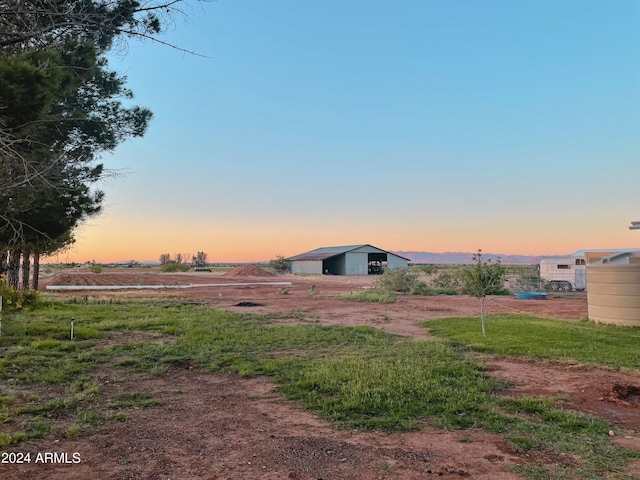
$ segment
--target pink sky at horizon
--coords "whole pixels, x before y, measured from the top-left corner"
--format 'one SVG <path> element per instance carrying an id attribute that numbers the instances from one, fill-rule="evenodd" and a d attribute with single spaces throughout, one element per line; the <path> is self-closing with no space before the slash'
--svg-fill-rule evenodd
<path id="1" fill-rule="evenodd" d="M 387 229 L 365 228 L 356 223 L 349 225 L 337 223 L 337 229 L 311 223 L 294 228 L 287 224 L 275 225 L 268 222 L 246 224 L 242 222 L 198 225 L 177 221 L 166 224 L 145 223 L 143 228 L 137 227 L 135 222 L 116 221 L 109 217 L 93 220 L 76 233 L 77 242 L 71 248 L 45 260 L 52 262 L 82 262 L 94 260 L 100 264 L 131 260 L 142 261 L 155 261 L 165 252 L 174 257 L 177 252 L 186 257 L 204 250 L 208 255 L 208 262 L 239 263 L 264 261 L 274 258 L 278 255 L 291 256 L 320 247 L 368 243 L 388 251 L 473 252 L 480 248 L 487 253 L 510 255 L 558 255 L 569 254 L 581 249 L 636 248 L 640 246 L 639 232 L 629 230 L 628 225 L 617 221 L 618 227 L 595 231 L 586 228 L 571 235 L 560 224 L 543 236 L 538 230 L 535 235 L 512 224 L 500 229 L 494 223 L 490 228 L 480 229 L 472 236 L 465 230 L 470 227 L 459 224 L 448 225 L 441 222 L 430 229 L 427 225 L 419 229 L 412 225 L 397 225 Z"/>

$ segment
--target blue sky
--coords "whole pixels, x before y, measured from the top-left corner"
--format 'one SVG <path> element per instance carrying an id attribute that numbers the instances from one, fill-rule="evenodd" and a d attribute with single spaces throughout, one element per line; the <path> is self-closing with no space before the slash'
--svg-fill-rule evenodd
<path id="1" fill-rule="evenodd" d="M 480 1 L 445 0 L 395 1 L 218 0 L 212 3 L 191 2 L 162 40 L 203 56 L 190 55 L 155 43 L 130 41 L 125 54 L 111 57 L 111 67 L 126 75 L 136 103 L 150 108 L 155 114 L 146 137 L 127 142 L 105 158 L 106 166 L 127 173 L 101 186 L 107 194 L 105 214 L 89 221 L 66 258 L 77 260 L 155 259 L 162 253 L 207 251 L 213 261 L 254 261 L 295 254 L 321 246 L 368 243 L 390 250 L 462 251 L 532 254 L 561 254 L 589 248 L 639 247 L 638 232 L 626 229 L 632 220 L 640 220 L 640 1 Z"/>

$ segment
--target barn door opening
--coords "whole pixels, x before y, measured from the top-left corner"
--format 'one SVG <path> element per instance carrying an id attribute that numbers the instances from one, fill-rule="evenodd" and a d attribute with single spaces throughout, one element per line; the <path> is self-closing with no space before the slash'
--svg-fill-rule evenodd
<path id="1" fill-rule="evenodd" d="M 387 253 L 368 253 L 368 275 L 381 275 L 387 267 Z"/>

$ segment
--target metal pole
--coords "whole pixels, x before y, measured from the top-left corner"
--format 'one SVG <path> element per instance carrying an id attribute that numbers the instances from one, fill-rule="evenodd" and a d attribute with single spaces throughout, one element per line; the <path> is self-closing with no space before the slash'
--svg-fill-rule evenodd
<path id="1" fill-rule="evenodd" d="M 70 339 L 73 340 L 74 336 L 74 320 L 72 317 L 71 322 L 70 335 Z"/>

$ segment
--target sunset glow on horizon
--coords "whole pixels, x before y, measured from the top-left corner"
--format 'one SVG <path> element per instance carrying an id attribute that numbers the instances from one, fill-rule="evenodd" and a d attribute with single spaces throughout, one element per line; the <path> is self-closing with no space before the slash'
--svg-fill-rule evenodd
<path id="1" fill-rule="evenodd" d="M 368 243 L 389 251 L 483 252 L 507 255 L 561 255 L 583 249 L 640 248 L 640 232 L 628 230 L 629 221 L 640 218 L 640 134 L 640 3 L 632 0 L 609 2 L 562 1 L 518 2 L 351 1 L 303 2 L 284 0 L 274 5 L 256 0 L 220 1 L 194 7 L 188 25 L 178 25 L 161 40 L 204 56 L 194 56 L 153 43 L 130 42 L 125 55 L 109 59 L 112 68 L 126 75 L 136 103 L 155 112 L 146 136 L 126 143 L 104 158 L 105 167 L 123 174 L 99 186 L 106 194 L 104 213 L 76 231 L 76 245 L 48 260 L 66 262 L 156 261 L 162 253 L 190 255 L 205 250 L 210 262 L 257 262 L 300 253 L 320 247 Z"/>
<path id="2" fill-rule="evenodd" d="M 574 238 L 566 227 L 559 226 L 543 236 L 532 227 L 529 231 L 504 231 L 472 233 L 460 228 L 425 223 L 422 240 L 418 234 L 411 235 L 412 225 L 392 232 L 377 232 L 373 228 L 358 234 L 355 227 L 336 232 L 326 224 L 315 229 L 307 228 L 301 231 L 286 227 L 276 228 L 266 225 L 216 225 L 215 221 L 208 225 L 145 225 L 144 231 L 137 230 L 134 224 L 123 224 L 104 220 L 79 230 L 77 243 L 69 250 L 53 256 L 48 261 L 113 263 L 131 260 L 141 261 L 157 261 L 161 253 L 181 254 L 186 258 L 204 250 L 208 255 L 208 261 L 214 263 L 243 263 L 267 261 L 279 255 L 291 256 L 323 246 L 352 245 L 367 243 L 391 251 L 474 252 L 480 249 L 487 253 L 507 255 L 555 255 L 570 254 L 581 249 L 637 248 L 640 243 L 637 232 L 632 232 L 621 226 L 617 235 L 584 229 Z M 564 230 L 567 236 L 562 241 L 557 237 Z M 105 236 L 104 231 L 118 232 L 118 234 Z M 435 227 L 433 233 L 428 234 L 429 227 Z"/>

